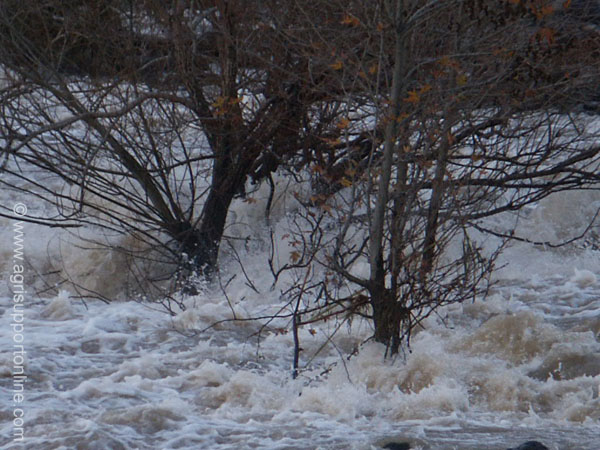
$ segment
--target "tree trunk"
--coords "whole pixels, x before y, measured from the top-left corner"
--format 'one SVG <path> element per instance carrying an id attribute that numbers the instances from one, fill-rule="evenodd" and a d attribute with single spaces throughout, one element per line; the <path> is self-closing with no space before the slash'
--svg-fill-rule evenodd
<path id="1" fill-rule="evenodd" d="M 404 5 L 404 0 L 396 0 L 395 23 L 396 29 L 394 70 L 390 98 L 391 107 L 387 117 L 388 122 L 385 131 L 384 146 L 377 197 L 371 221 L 369 244 L 370 274 L 370 293 L 373 312 L 374 337 L 376 341 L 386 344 L 393 354 L 398 352 L 403 307 L 395 299 L 395 293 L 386 288 L 384 257 L 384 236 L 385 216 L 388 209 L 389 189 L 393 167 L 393 157 L 396 147 L 398 124 L 397 119 L 400 113 L 402 92 L 404 91 L 403 75 L 406 70 L 405 63 L 406 55 L 405 51 L 403 19 Z"/>
<path id="2" fill-rule="evenodd" d="M 181 224 L 181 231 L 176 239 L 180 244 L 181 251 L 187 255 L 185 267 L 188 276 L 198 275 L 210 279 L 217 269 L 218 255 L 220 244 L 224 231 L 228 212 L 234 197 L 244 186 L 250 164 L 240 163 L 233 163 L 229 150 L 218 153 L 226 156 L 216 157 L 213 166 L 213 173 L 211 186 L 204 204 L 199 225 L 195 227 L 189 223 Z M 238 154 L 243 154 L 241 149 Z"/>
<path id="3" fill-rule="evenodd" d="M 369 290 L 373 315 L 374 335 L 375 341 L 386 345 L 388 351 L 392 356 L 398 353 L 400 345 L 402 324 L 407 318 L 407 310 L 394 297 L 389 290 L 376 288 Z"/>
<path id="4" fill-rule="evenodd" d="M 423 248 L 421 270 L 421 276 L 423 281 L 433 268 L 436 251 L 436 239 L 439 222 L 439 213 L 442 207 L 443 199 L 445 191 L 444 183 L 444 179 L 446 171 L 448 150 L 449 146 L 448 137 L 446 137 L 439 150 L 436 165 L 435 175 L 432 184 L 432 191 L 429 206 Z"/>

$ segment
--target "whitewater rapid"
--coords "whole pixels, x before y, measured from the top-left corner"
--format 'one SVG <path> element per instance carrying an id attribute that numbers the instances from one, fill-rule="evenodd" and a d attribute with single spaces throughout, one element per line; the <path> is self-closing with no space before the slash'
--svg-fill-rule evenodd
<path id="1" fill-rule="evenodd" d="M 186 300 L 188 309 L 172 319 L 159 308 L 130 301 L 105 305 L 94 301 L 85 305 L 63 292 L 54 298 L 30 300 L 25 323 L 27 358 L 25 448 L 30 449 L 226 449 L 241 448 L 290 449 L 371 449 L 388 440 L 409 440 L 418 448 L 443 449 L 503 449 L 533 437 L 554 449 L 598 449 L 600 406 L 598 390 L 600 383 L 600 284 L 592 270 L 564 265 L 562 274 L 557 272 L 558 256 L 538 253 L 539 274 L 532 272 L 528 278 L 506 280 L 487 298 L 472 304 L 455 305 L 442 311 L 414 336 L 410 350 L 394 361 L 383 360 L 381 347 L 373 343 L 360 344 L 370 333 L 366 324 L 356 323 L 339 331 L 333 344 L 324 350 L 296 381 L 291 379 L 292 336 L 270 329 L 257 338 L 255 322 L 229 323 L 198 333 L 215 321 L 232 316 L 230 306 L 224 297 L 211 290 Z M 241 314 L 270 309 L 265 297 L 251 292 L 240 280 L 235 306 Z M 311 355 L 322 345 L 327 329 L 301 330 L 303 355 Z M 9 352 L 3 352 L 0 368 L 3 399 L 10 398 L 12 361 Z M 10 410 L 3 407 L 2 448 L 22 448 L 11 444 Z M 10 342 L 8 302 L 3 302 L 0 335 L 3 343 Z M 590 266 L 597 258 L 592 252 L 576 262 Z"/>
<path id="2" fill-rule="evenodd" d="M 26 281 L 33 284 L 24 303 L 25 386 L 22 407 L 25 443 L 13 442 L 13 332 L 11 328 L 12 296 L 5 292 L 0 308 L 0 393 L 2 397 L 0 449 L 358 449 L 377 449 L 389 441 L 410 441 L 415 449 L 507 449 L 534 438 L 554 450 L 600 450 L 600 252 L 588 248 L 551 249 L 520 243 L 509 246 L 499 261 L 494 286 L 488 296 L 475 302 L 448 306 L 431 316 L 396 360 L 384 360 L 382 347 L 367 340 L 372 331 L 367 323 L 358 319 L 343 325 L 329 341 L 336 322 L 301 328 L 301 375 L 294 381 L 291 376 L 293 338 L 286 320 L 278 320 L 261 329 L 261 321 L 217 322 L 235 317 L 242 319 L 274 313 L 285 301 L 266 267 L 267 251 L 259 245 L 238 251 L 255 292 L 232 259 L 224 266 L 222 279 L 228 281 L 226 294 L 217 286 L 208 286 L 198 295 L 182 299 L 186 307 L 172 318 L 160 304 L 127 300 L 107 304 L 91 300 L 84 303 L 65 290 L 51 296 L 32 293 L 43 290 L 30 275 Z M 86 280 L 109 296 L 123 288 L 126 260 L 120 255 L 62 244 L 62 270 Z M 25 226 L 30 271 L 42 264 L 47 272 L 56 272 L 47 261 L 59 257 L 54 232 L 32 225 Z M 562 225 L 549 219 L 548 210 L 564 221 L 570 210 L 590 203 L 570 201 L 546 204 L 547 211 L 532 212 L 530 234 L 550 239 Z M 12 240 L 1 245 L 3 274 L 8 274 Z M 238 222 L 259 223 L 248 211 L 236 210 Z M 12 233 L 11 222 L 3 222 L 2 236 Z"/>

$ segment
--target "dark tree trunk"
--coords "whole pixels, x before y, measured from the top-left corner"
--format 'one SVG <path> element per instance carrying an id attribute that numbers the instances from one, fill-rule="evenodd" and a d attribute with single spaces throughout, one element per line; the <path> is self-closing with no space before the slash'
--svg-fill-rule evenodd
<path id="1" fill-rule="evenodd" d="M 388 352 L 392 355 L 397 354 L 399 350 L 401 339 L 402 322 L 407 319 L 407 311 L 397 299 L 386 289 L 379 288 L 375 288 L 370 290 L 371 303 L 373 315 L 374 335 L 375 341 L 386 345 Z"/>
<path id="2" fill-rule="evenodd" d="M 234 163 L 229 152 L 223 152 L 226 156 L 217 157 L 214 161 L 212 183 L 203 207 L 200 223 L 195 227 L 189 223 L 182 224 L 182 231 L 177 239 L 180 244 L 181 252 L 187 255 L 185 266 L 187 277 L 195 275 L 210 279 L 217 269 L 219 248 L 223 235 L 229 209 L 235 195 L 242 190 L 245 184 L 250 164 L 242 161 Z M 240 150 L 237 154 L 244 154 Z"/>

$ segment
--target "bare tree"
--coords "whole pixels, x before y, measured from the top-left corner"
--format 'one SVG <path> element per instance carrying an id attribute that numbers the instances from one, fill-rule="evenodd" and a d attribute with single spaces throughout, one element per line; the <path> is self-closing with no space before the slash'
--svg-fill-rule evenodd
<path id="1" fill-rule="evenodd" d="M 297 271 L 298 284 L 289 291 L 294 327 L 333 316 L 363 314 L 373 321 L 375 339 L 395 353 L 412 329 L 441 305 L 474 297 L 485 291 L 497 251 L 484 252 L 473 233 L 487 231 L 509 238 L 513 230 L 492 230 L 488 218 L 518 210 L 556 191 L 590 187 L 597 181 L 598 148 L 586 109 L 593 109 L 597 99 L 599 38 L 594 19 L 582 13 L 588 2 L 460 0 L 407 0 L 302 2 L 179 1 L 167 5 L 159 0 L 95 2 L 40 0 L 23 5 L 12 0 L 0 3 L 0 61 L 3 67 L 0 130 L 5 159 L 3 184 L 31 192 L 58 206 L 59 217 L 29 217 L 50 224 L 93 224 L 135 234 L 176 262 L 183 272 L 210 275 L 215 269 L 228 211 L 236 195 L 244 195 L 248 182 L 259 183 L 281 167 L 312 176 L 315 185 L 293 239 L 298 248 L 284 268 Z M 40 173 L 52 174 L 67 183 L 59 192 L 40 180 Z M 270 262 L 276 280 L 283 269 Z M 97 17 L 108 31 L 101 34 Z"/>
<path id="2" fill-rule="evenodd" d="M 370 92 L 370 106 L 376 122 L 373 128 L 351 119 L 347 129 L 370 136 L 371 152 L 357 154 L 353 164 L 343 166 L 343 182 L 335 190 L 341 194 L 320 199 L 320 209 L 310 209 L 293 240 L 304 243 L 290 267 L 306 266 L 318 276 L 302 283 L 304 295 L 314 300 L 296 313 L 302 318 L 294 323 L 359 313 L 372 320 L 375 340 L 386 344 L 393 355 L 416 326 L 440 306 L 473 298 L 484 293 L 500 247 L 483 250 L 479 232 L 489 232 L 507 239 L 516 237 L 513 228 L 497 228 L 490 219 L 535 203 L 550 194 L 561 190 L 593 188 L 596 184 L 600 150 L 591 117 L 582 112 L 591 104 L 598 85 L 600 36 L 593 27 L 581 27 L 581 17 L 570 12 L 568 2 L 556 9 L 551 2 L 434 1 L 428 2 L 400 0 L 384 3 L 375 25 L 367 33 L 382 36 L 375 70 L 364 71 L 363 98 Z M 357 28 L 373 24 L 373 10 L 347 23 Z M 343 66 L 368 67 L 365 56 L 358 59 L 341 59 Z M 335 232 L 328 238 L 302 240 L 301 236 L 317 236 L 320 227 Z"/>
<path id="3" fill-rule="evenodd" d="M 326 146 L 320 137 L 335 125 L 339 110 L 325 80 L 337 72 L 326 65 L 312 74 L 310 60 L 320 49 L 307 47 L 304 39 L 315 25 L 299 27 L 298 21 L 309 24 L 304 15 L 298 15 L 299 6 L 275 1 L 251 5 L 242 1 L 177 2 L 173 5 L 160 1 L 62 2 L 43 0 L 27 3 L 8 1 L 0 5 L 0 60 L 3 70 L 1 134 L 5 158 L 13 162 L 3 169 L 14 177 L 1 180 L 11 188 L 26 190 L 58 206 L 59 217 L 29 217 L 48 224 L 89 223 L 135 234 L 184 268 L 185 275 L 214 272 L 229 208 L 235 196 L 244 194 L 247 181 L 259 182 L 295 157 L 307 159 L 308 150 Z M 60 193 L 38 181 L 40 176 L 21 169 L 24 163 L 42 173 L 50 173 L 67 183 Z"/>

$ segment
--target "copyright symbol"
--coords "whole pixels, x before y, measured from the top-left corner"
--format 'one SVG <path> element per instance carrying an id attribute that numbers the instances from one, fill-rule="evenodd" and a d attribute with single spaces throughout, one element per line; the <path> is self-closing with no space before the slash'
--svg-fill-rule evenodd
<path id="1" fill-rule="evenodd" d="M 27 213 L 27 206 L 24 204 L 22 203 L 18 203 L 13 206 L 13 212 L 18 216 L 25 216 Z"/>

